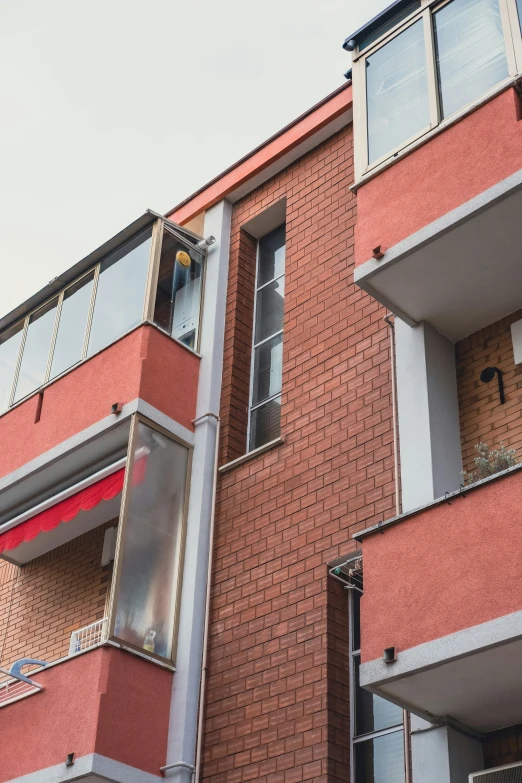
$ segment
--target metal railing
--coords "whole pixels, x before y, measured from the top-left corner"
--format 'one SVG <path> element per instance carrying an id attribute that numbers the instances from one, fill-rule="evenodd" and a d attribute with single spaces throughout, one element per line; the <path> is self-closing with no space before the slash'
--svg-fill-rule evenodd
<path id="1" fill-rule="evenodd" d="M 77 654 L 104 642 L 106 640 L 107 628 L 107 619 L 106 617 L 80 629 L 75 630 L 71 634 L 69 649 L 69 656 Z"/>
<path id="2" fill-rule="evenodd" d="M 14 663 L 8 671 L 0 666 L 0 708 L 18 700 L 34 694 L 42 690 L 43 686 L 36 682 L 26 675 L 22 674 L 21 670 L 24 666 L 40 664 L 45 667 L 45 662 L 29 658 L 24 658 Z"/>

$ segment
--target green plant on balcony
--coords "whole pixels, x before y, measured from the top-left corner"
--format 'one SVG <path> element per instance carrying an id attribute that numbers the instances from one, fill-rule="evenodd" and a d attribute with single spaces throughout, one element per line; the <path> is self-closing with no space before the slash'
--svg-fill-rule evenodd
<path id="1" fill-rule="evenodd" d="M 515 449 L 506 449 L 501 441 L 499 450 L 490 450 L 486 442 L 481 442 L 475 446 L 477 455 L 474 460 L 476 466 L 476 470 L 470 472 L 464 471 L 461 472 L 463 480 L 466 485 L 472 484 L 518 464 L 518 459 Z"/>

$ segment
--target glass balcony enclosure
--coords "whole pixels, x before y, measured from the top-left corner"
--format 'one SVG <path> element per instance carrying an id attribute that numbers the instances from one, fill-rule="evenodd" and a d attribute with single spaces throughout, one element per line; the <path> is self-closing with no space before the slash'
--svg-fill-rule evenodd
<path id="1" fill-rule="evenodd" d="M 0 334 L 0 414 L 72 368 L 107 347 L 141 323 L 150 321 L 192 350 L 197 351 L 206 253 L 196 248 L 199 237 L 161 218 L 151 218 L 147 227 L 128 238 L 64 287 Z"/>
<path id="2" fill-rule="evenodd" d="M 389 159 L 431 130 L 453 119 L 514 79 L 522 70 L 522 41 L 519 16 L 522 8 L 521 0 L 423 0 L 408 4 L 385 24 L 351 44 L 353 51 L 353 75 L 356 130 L 356 174 L 358 178 Z"/>

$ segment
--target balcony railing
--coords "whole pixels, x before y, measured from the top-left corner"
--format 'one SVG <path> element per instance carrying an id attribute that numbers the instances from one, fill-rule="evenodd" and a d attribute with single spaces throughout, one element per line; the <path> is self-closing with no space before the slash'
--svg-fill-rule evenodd
<path id="1" fill-rule="evenodd" d="M 0 667 L 0 676 L 2 680 L 0 683 L 0 708 L 26 697 L 34 694 L 42 690 L 42 686 L 27 676 L 22 674 L 20 670 L 24 664 L 35 663 L 39 662 L 30 659 L 26 659 L 15 663 L 9 671 Z"/>
<path id="2" fill-rule="evenodd" d="M 73 631 L 71 635 L 69 650 L 69 656 L 71 656 L 87 650 L 104 642 L 107 637 L 107 624 L 108 619 L 106 617 L 80 629 Z"/>

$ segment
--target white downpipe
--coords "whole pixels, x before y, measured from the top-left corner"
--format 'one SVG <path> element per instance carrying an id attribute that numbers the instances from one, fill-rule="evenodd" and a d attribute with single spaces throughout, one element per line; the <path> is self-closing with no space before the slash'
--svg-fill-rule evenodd
<path id="1" fill-rule="evenodd" d="M 396 388 L 395 351 L 395 342 L 394 338 L 395 330 L 394 324 L 390 319 L 391 314 L 387 314 L 384 319 L 389 328 L 390 342 L 390 356 L 391 374 L 392 396 L 392 418 L 393 440 L 394 473 L 395 493 L 395 512 L 397 516 L 401 513 L 401 508 L 399 466 L 398 437 L 397 412 Z"/>
<path id="2" fill-rule="evenodd" d="M 204 628 L 199 700 L 195 766 L 193 778 L 194 783 L 199 783 L 200 779 L 203 732 L 204 710 L 205 696 L 207 673 L 209 620 L 210 616 L 210 599 L 212 579 L 213 546 L 215 522 L 216 503 L 218 472 L 218 464 L 220 429 L 221 421 L 219 417 L 214 414 L 206 414 L 215 416 L 217 422 L 214 464 L 214 478 L 213 482 L 211 514 L 209 537 L 209 550 L 204 622 Z"/>

